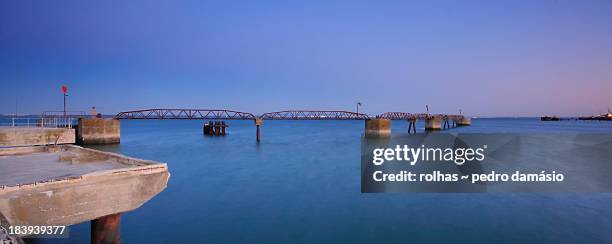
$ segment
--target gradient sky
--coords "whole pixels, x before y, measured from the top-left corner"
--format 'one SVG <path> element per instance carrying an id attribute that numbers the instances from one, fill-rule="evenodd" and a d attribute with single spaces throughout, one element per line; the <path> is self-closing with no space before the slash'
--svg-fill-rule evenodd
<path id="1" fill-rule="evenodd" d="M 423 112 L 427 103 L 434 113 L 456 113 L 461 107 L 465 114 L 477 116 L 539 116 L 544 114 L 565 116 L 586 115 L 604 112 L 612 103 L 612 1 L 389 1 L 98 1 L 48 1 L 0 0 L 0 113 L 13 114 L 17 100 L 19 113 L 39 113 L 45 110 L 62 110 L 61 84 L 69 85 L 69 110 L 85 110 L 95 105 L 100 113 L 111 114 L 125 110 L 161 107 L 224 108 L 257 113 L 289 109 L 333 109 L 354 110 L 356 101 L 363 102 L 362 110 L 368 113 L 391 111 Z"/>

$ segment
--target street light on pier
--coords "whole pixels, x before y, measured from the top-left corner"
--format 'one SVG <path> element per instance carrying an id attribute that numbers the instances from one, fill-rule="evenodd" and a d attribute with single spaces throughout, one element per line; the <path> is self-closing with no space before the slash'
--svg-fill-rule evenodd
<path id="1" fill-rule="evenodd" d="M 61 88 L 63 95 L 63 114 L 65 118 L 67 114 L 66 109 L 66 97 L 68 96 L 67 93 L 67 87 L 65 84 L 61 86 Z"/>
<path id="2" fill-rule="evenodd" d="M 358 102 L 356 106 L 357 110 L 357 113 L 359 113 L 359 107 L 363 105 L 359 102 Z"/>

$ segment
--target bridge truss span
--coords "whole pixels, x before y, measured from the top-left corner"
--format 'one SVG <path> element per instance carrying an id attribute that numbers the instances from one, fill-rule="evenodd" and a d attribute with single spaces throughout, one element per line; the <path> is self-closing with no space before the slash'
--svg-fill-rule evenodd
<path id="1" fill-rule="evenodd" d="M 429 114 L 417 114 L 402 112 L 387 112 L 377 116 L 377 118 L 383 119 L 398 120 L 409 120 L 424 119 L 428 118 Z"/>
<path id="2" fill-rule="evenodd" d="M 187 119 L 191 120 L 195 119 L 208 120 L 253 120 L 257 117 L 250 113 L 228 110 L 206 109 L 148 109 L 144 110 L 139 110 L 120 112 L 114 117 L 117 119 Z"/>
<path id="3" fill-rule="evenodd" d="M 282 111 L 266 113 L 262 114 L 259 118 L 265 120 L 363 120 L 371 118 L 365 114 L 347 111 L 326 111 L 304 110 L 288 110 L 286 111 Z"/>
<path id="4" fill-rule="evenodd" d="M 371 119 L 406 120 L 408 123 L 408 133 L 416 133 L 417 120 L 423 120 L 425 123 L 425 130 L 436 130 L 450 128 L 458 126 L 471 125 L 470 119 L 462 115 L 435 114 L 423 113 L 389 112 L 374 116 L 356 112 L 333 110 L 289 110 L 265 113 L 258 116 L 251 113 L 230 110 L 208 109 L 147 109 L 143 110 L 139 110 L 120 112 L 113 118 L 118 119 L 161 119 L 170 120 L 210 120 L 212 121 L 204 125 L 204 134 L 225 135 L 226 122 L 217 120 L 253 120 L 256 127 L 256 138 L 258 143 L 260 140 L 260 127 L 265 120 L 366 120 L 366 127 L 369 122 L 376 123 L 380 121 L 367 121 Z"/>
<path id="5" fill-rule="evenodd" d="M 376 116 L 377 118 L 395 120 L 425 120 L 429 119 L 436 118 L 444 120 L 457 121 L 465 117 L 462 115 L 455 115 L 439 114 L 417 113 L 417 114 L 402 112 L 387 112 Z"/>

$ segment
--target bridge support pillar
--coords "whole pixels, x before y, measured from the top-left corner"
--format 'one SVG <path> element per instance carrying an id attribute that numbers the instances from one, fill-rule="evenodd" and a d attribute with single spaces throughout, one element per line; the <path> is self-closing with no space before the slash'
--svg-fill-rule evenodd
<path id="1" fill-rule="evenodd" d="M 431 116 L 433 117 L 426 118 L 425 121 L 425 130 L 428 131 L 437 130 L 441 130 L 441 123 L 442 119 L 438 116 Z"/>
<path id="2" fill-rule="evenodd" d="M 256 132 L 256 140 L 259 144 L 260 140 L 260 125 L 264 124 L 263 123 L 263 119 L 261 119 L 257 118 L 256 120 L 255 118 Z"/>
<path id="3" fill-rule="evenodd" d="M 118 119 L 100 118 L 81 118 L 78 120 L 77 133 L 77 143 L 84 145 L 101 144 L 116 144 L 120 143 L 120 122 Z"/>
<path id="4" fill-rule="evenodd" d="M 203 131 L 204 135 L 209 135 L 213 136 L 226 135 L 226 129 L 228 126 L 225 122 L 225 121 L 211 121 L 203 125 Z"/>
<path id="5" fill-rule="evenodd" d="M 450 129 L 452 127 L 451 122 L 451 120 L 447 119 L 443 119 L 444 122 L 442 123 L 444 123 L 443 126 L 444 129 Z"/>
<path id="6" fill-rule="evenodd" d="M 214 134 L 216 135 L 220 135 L 221 133 L 220 127 L 220 123 L 217 121 L 215 121 L 213 127 L 214 125 Z"/>
<path id="7" fill-rule="evenodd" d="M 391 120 L 387 119 L 382 119 L 376 118 L 378 119 L 369 119 L 365 120 L 365 136 L 368 137 L 386 137 L 391 135 Z"/>
<path id="8" fill-rule="evenodd" d="M 410 119 L 412 120 L 408 120 L 408 125 L 409 123 L 408 129 L 408 133 L 411 134 L 411 133 L 416 134 L 416 119 Z"/>
<path id="9" fill-rule="evenodd" d="M 457 122 L 457 126 L 467 126 L 471 125 L 471 119 L 467 117 L 464 117 L 460 119 Z"/>
<path id="10" fill-rule="evenodd" d="M 91 221 L 91 237 L 90 242 L 93 244 L 117 244 L 121 243 L 120 239 L 120 213 L 110 215 L 101 217 L 97 219 Z"/>

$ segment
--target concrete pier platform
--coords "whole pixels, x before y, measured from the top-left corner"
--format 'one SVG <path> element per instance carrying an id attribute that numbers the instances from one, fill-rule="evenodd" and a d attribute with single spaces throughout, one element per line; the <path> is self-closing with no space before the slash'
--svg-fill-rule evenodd
<path id="1" fill-rule="evenodd" d="M 0 148 L 0 214 L 3 218 L 2 225 L 7 228 L 6 224 L 15 225 L 71 225 L 87 221 L 106 218 L 124 212 L 136 209 L 166 188 L 170 174 L 166 164 L 157 162 L 132 158 L 117 154 L 88 149 L 73 145 L 63 145 L 59 146 L 43 146 Z"/>
<path id="2" fill-rule="evenodd" d="M 0 127 L 0 147 L 15 146 L 28 146 L 43 145 L 66 144 L 74 144 L 76 139 L 75 133 L 75 129 L 67 128 L 56 128 L 34 127 Z"/>

